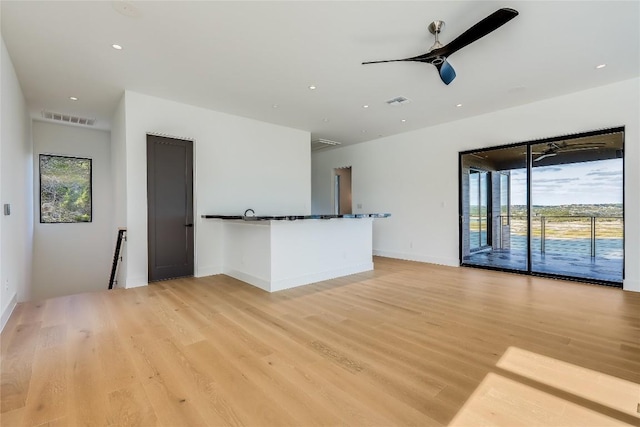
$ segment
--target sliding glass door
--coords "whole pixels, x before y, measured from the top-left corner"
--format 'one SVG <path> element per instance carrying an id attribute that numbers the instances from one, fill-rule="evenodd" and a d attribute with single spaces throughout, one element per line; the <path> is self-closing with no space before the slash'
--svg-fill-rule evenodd
<path id="1" fill-rule="evenodd" d="M 531 186 L 532 190 L 531 205 L 531 270 L 536 273 L 553 274 L 585 279 L 621 282 L 623 277 L 623 161 L 622 157 L 623 145 L 622 132 L 563 140 L 532 145 Z"/>
<path id="2" fill-rule="evenodd" d="M 592 281 L 619 286 L 622 282 L 624 270 L 623 150 L 624 133 L 622 128 L 462 153 L 460 157 L 460 257 L 462 265 L 475 266 Z"/>

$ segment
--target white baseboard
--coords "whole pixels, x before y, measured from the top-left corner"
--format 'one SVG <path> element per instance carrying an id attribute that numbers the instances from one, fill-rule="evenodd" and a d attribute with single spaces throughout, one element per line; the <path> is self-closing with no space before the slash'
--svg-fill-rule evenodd
<path id="1" fill-rule="evenodd" d="M 3 332 L 2 331 L 9 319 L 11 315 L 17 304 L 17 293 L 14 293 L 9 303 L 5 309 L 0 317 L 0 332 Z"/>
<path id="2" fill-rule="evenodd" d="M 271 282 L 271 292 L 274 292 L 300 286 L 350 275 L 373 270 L 374 266 L 373 262 L 366 262 L 360 264 L 343 268 L 300 276 L 292 278 L 282 279 Z"/>
<path id="3" fill-rule="evenodd" d="M 270 293 L 270 283 L 268 279 L 260 278 L 256 276 L 235 270 L 231 269 L 225 269 L 222 273 L 229 276 L 252 285 L 257 287 Z"/>
<path id="4" fill-rule="evenodd" d="M 223 270 L 221 265 L 216 265 L 218 266 L 211 266 L 197 267 L 194 277 L 203 277 L 221 274 L 223 273 Z"/>
<path id="5" fill-rule="evenodd" d="M 146 277 L 143 278 L 139 278 L 127 279 L 125 283 L 124 288 L 128 289 L 133 288 L 145 286 L 149 285 Z"/>
<path id="6" fill-rule="evenodd" d="M 433 264 L 457 267 L 459 266 L 459 260 L 457 259 L 436 257 L 426 256 L 421 254 L 409 253 L 395 252 L 391 251 L 377 250 L 373 249 L 373 255 L 391 258 L 404 260 L 421 262 Z"/>
<path id="7" fill-rule="evenodd" d="M 276 280 L 272 280 L 261 278 L 242 272 L 235 270 L 225 270 L 224 274 L 257 287 L 268 292 L 275 292 L 305 285 L 322 281 L 373 270 L 374 266 L 372 262 L 368 262 L 344 268 L 299 276 L 290 278 Z"/>
<path id="8" fill-rule="evenodd" d="M 636 292 L 640 292 L 640 280 L 632 280 L 627 279 L 623 280 L 623 290 L 628 291 Z"/>

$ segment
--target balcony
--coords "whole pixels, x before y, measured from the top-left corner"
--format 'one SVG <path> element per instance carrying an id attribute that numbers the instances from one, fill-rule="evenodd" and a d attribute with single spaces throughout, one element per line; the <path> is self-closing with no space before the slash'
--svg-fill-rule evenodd
<path id="1" fill-rule="evenodd" d="M 531 223 L 531 272 L 568 276 L 621 284 L 623 277 L 623 217 L 587 216 L 533 216 Z M 523 216 L 500 216 L 494 220 L 493 245 L 477 249 L 464 258 L 464 264 L 487 266 L 512 270 L 527 270 L 527 218 Z M 470 217 L 470 238 L 479 241 L 486 241 L 480 230 L 480 218 Z"/>

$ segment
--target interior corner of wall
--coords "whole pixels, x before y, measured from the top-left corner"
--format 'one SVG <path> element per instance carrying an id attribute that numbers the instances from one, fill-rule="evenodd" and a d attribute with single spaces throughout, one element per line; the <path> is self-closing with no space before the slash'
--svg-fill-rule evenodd
<path id="1" fill-rule="evenodd" d="M 218 265 L 198 266 L 196 267 L 194 277 L 198 278 L 203 277 L 215 275 L 222 274 L 223 270 L 223 264 L 216 264 Z"/>
<path id="2" fill-rule="evenodd" d="M 640 280 L 636 280 L 624 279 L 623 282 L 623 290 L 627 291 L 636 292 L 640 292 Z"/>
<path id="3" fill-rule="evenodd" d="M 146 277 L 138 277 L 136 278 L 126 278 L 123 287 L 126 289 L 135 288 L 149 285 Z"/>

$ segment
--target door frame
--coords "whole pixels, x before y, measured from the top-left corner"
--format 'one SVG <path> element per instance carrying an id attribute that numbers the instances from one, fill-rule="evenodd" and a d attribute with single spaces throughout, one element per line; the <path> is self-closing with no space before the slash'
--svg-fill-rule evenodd
<path id="1" fill-rule="evenodd" d="M 564 275 L 555 273 L 536 272 L 532 270 L 532 219 L 531 215 L 532 197 L 532 146 L 543 143 L 558 142 L 569 139 L 573 139 L 621 132 L 622 138 L 623 154 L 626 136 L 625 125 L 604 129 L 540 139 L 462 151 L 458 153 L 458 231 L 459 265 L 468 267 L 508 272 L 526 275 L 555 278 L 586 283 L 591 283 L 613 287 L 622 288 L 625 276 L 626 258 L 625 243 L 626 239 L 625 176 L 625 156 L 621 155 L 622 163 L 622 244 L 623 248 L 622 269 L 622 280 L 617 282 Z M 526 148 L 527 164 L 527 260 L 527 266 L 526 270 L 511 269 L 492 266 L 468 264 L 464 263 L 463 244 L 464 213 L 463 204 L 463 155 L 475 154 L 498 149 L 512 148 L 521 147 Z"/>
<path id="2" fill-rule="evenodd" d="M 351 204 L 346 213 L 349 214 L 353 213 L 354 208 L 353 203 L 352 185 L 353 179 L 352 174 L 353 170 L 351 165 L 347 166 L 336 167 L 332 169 L 332 201 L 334 214 L 338 215 L 342 214 L 345 206 L 342 201 L 344 181 L 343 176 L 337 171 L 342 170 L 348 170 L 348 193 Z"/>
<path id="3" fill-rule="evenodd" d="M 187 158 L 190 164 L 191 172 L 190 180 L 191 188 L 191 194 L 187 194 L 188 199 L 187 206 L 190 210 L 190 221 L 184 224 L 191 223 L 190 245 L 192 249 L 188 255 L 192 270 L 191 274 L 183 277 L 195 276 L 197 269 L 197 250 L 196 248 L 197 224 L 195 220 L 196 204 L 196 178 L 196 143 L 195 139 L 158 133 L 146 132 L 146 152 L 147 181 L 146 188 L 147 190 L 147 211 L 151 202 L 153 196 L 150 190 L 150 184 L 148 180 L 149 172 L 149 147 L 150 137 L 162 138 L 189 143 L 190 145 L 191 156 Z M 146 241 L 147 247 L 147 283 L 152 282 L 152 277 L 151 271 L 152 259 L 151 252 L 153 249 L 151 244 L 151 233 L 148 231 L 151 229 L 150 216 L 148 210 L 146 218 L 147 222 L 147 237 Z M 157 279 L 153 281 L 166 280 L 164 279 Z"/>

